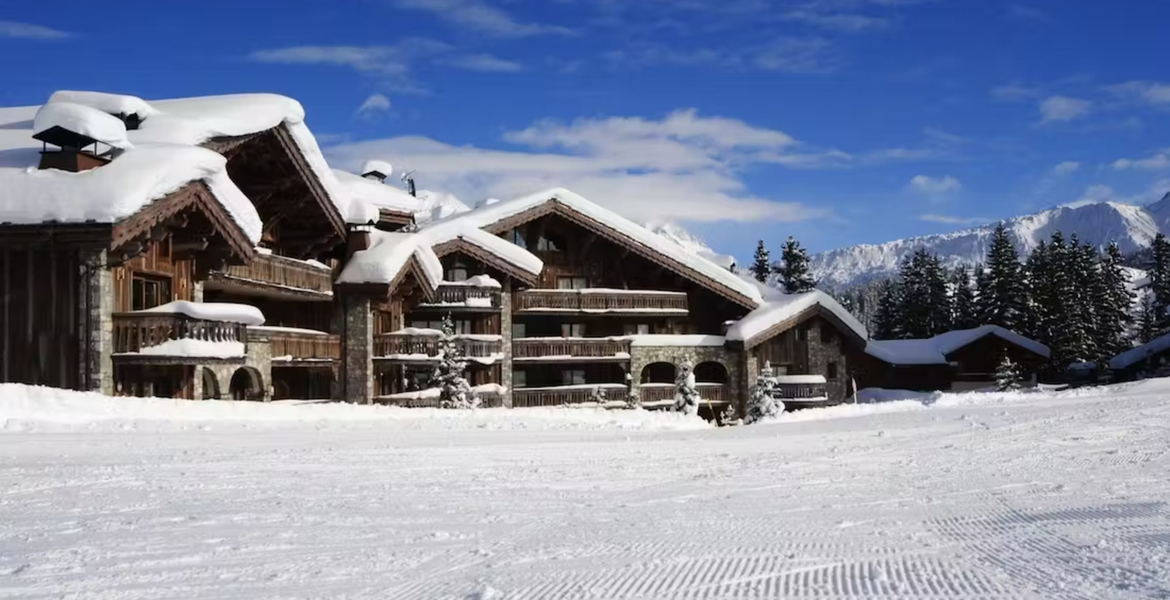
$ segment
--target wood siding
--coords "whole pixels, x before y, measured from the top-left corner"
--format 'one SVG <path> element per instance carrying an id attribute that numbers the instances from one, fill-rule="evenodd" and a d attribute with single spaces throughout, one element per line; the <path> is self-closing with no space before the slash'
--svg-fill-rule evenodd
<path id="1" fill-rule="evenodd" d="M 83 321 L 88 317 L 82 292 L 84 272 L 81 250 L 75 246 L 46 244 L 16 248 L 0 246 L 0 381 L 24 383 L 78 389 L 83 385 L 80 360 L 84 352 Z"/>

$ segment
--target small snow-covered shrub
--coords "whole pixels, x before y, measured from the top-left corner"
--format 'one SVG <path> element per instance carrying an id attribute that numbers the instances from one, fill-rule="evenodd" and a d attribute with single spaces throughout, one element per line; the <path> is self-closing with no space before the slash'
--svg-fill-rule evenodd
<path id="1" fill-rule="evenodd" d="M 774 375 L 769 363 L 765 363 L 752 389 L 747 412 L 744 420 L 744 424 L 752 424 L 767 419 L 779 417 L 786 410 L 783 402 L 775 396 L 776 383 Z"/>
<path id="2" fill-rule="evenodd" d="M 998 366 L 996 374 L 997 390 L 1002 392 L 1007 391 L 1016 390 L 1020 388 L 1023 377 L 1020 367 L 1005 353 Z"/>
<path id="3" fill-rule="evenodd" d="M 625 407 L 628 409 L 636 409 L 642 407 L 639 391 L 635 388 L 631 387 L 625 399 Z"/>
<path id="4" fill-rule="evenodd" d="M 680 367 L 678 377 L 676 382 L 677 390 L 672 410 L 690 415 L 697 415 L 700 396 L 697 387 L 692 364 L 689 359 L 685 359 Z"/>
<path id="5" fill-rule="evenodd" d="M 607 401 L 606 391 L 599 386 L 595 386 L 590 392 L 589 401 L 596 403 L 599 405 L 604 405 Z"/>

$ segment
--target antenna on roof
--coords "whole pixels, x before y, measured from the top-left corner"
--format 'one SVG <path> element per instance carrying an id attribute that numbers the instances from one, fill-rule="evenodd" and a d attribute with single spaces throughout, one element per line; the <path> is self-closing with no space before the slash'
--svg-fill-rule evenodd
<path id="1" fill-rule="evenodd" d="M 415 170 L 410 170 L 402 174 L 400 178 L 403 183 L 406 184 L 408 192 L 411 196 L 417 197 L 416 183 L 414 177 Z"/>

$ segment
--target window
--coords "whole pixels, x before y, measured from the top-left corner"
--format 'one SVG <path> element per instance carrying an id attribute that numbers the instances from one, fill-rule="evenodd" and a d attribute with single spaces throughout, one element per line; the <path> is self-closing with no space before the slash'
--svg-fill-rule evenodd
<path id="1" fill-rule="evenodd" d="M 526 325 L 523 323 L 512 323 L 512 335 L 513 339 L 522 339 L 526 337 Z"/>
<path id="2" fill-rule="evenodd" d="M 527 372 L 522 370 L 517 371 L 512 371 L 512 388 L 522 388 L 527 387 L 527 383 L 526 378 Z"/>
<path id="3" fill-rule="evenodd" d="M 523 232 L 519 229 L 512 229 L 508 237 L 509 240 L 514 244 L 522 248 L 527 249 L 527 242 Z"/>
<path id="4" fill-rule="evenodd" d="M 132 277 L 132 310 L 140 310 L 152 308 L 172 301 L 171 280 L 167 278 L 152 277 L 135 273 Z"/>
<path id="5" fill-rule="evenodd" d="M 641 324 L 627 323 L 623 325 L 623 335 L 646 335 L 650 333 L 650 324 Z"/>
<path id="6" fill-rule="evenodd" d="M 585 378 L 585 371 L 581 369 L 572 369 L 568 370 L 562 371 L 562 385 L 583 385 L 586 383 Z"/>
<path id="7" fill-rule="evenodd" d="M 831 380 L 837 380 L 837 363 L 833 361 L 829 361 L 827 365 L 826 379 Z"/>
<path id="8" fill-rule="evenodd" d="M 586 278 L 582 277 L 557 277 L 557 289 L 566 290 L 575 290 L 586 289 L 588 286 L 588 282 Z"/>
<path id="9" fill-rule="evenodd" d="M 460 282 L 465 281 L 469 278 L 467 269 L 462 266 L 456 266 L 446 271 L 444 275 L 444 280 L 452 282 Z"/>
<path id="10" fill-rule="evenodd" d="M 797 341 L 806 341 L 808 332 L 806 326 L 799 326 L 796 331 L 796 335 Z"/>
<path id="11" fill-rule="evenodd" d="M 561 325 L 561 337 L 584 337 L 584 324 L 580 323 L 566 323 Z"/>
<path id="12" fill-rule="evenodd" d="M 537 245 L 537 251 L 544 252 L 562 252 L 564 248 L 564 244 L 558 239 L 554 237 L 547 237 L 543 235 L 539 237 Z"/>

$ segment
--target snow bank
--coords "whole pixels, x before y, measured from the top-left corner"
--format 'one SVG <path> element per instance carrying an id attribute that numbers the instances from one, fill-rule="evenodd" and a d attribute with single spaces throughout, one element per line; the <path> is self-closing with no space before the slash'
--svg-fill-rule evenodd
<path id="1" fill-rule="evenodd" d="M 263 325 L 265 318 L 259 309 L 250 305 L 227 303 L 198 303 L 180 300 L 170 302 L 153 308 L 136 311 L 136 314 L 148 313 L 169 314 L 182 314 L 192 318 L 212 321 L 231 322 L 252 326 Z"/>
<path id="2" fill-rule="evenodd" d="M 168 340 L 158 345 L 142 347 L 138 353 L 122 353 L 118 355 L 127 355 L 132 354 L 158 356 L 175 356 L 199 358 L 216 358 L 220 359 L 241 358 L 245 356 L 246 350 L 244 343 L 237 341 L 214 341 L 183 338 Z"/>
<path id="3" fill-rule="evenodd" d="M 297 428 L 313 430 L 325 428 L 370 428 L 394 430 L 688 430 L 711 428 L 710 424 L 696 417 L 687 417 L 673 413 L 632 410 L 617 411 L 555 408 L 491 409 L 460 411 L 293 401 L 270 403 L 127 398 L 16 384 L 0 384 L 0 431 L 106 431 L 139 430 L 158 431 L 231 427 L 248 429 L 267 428 Z"/>
<path id="4" fill-rule="evenodd" d="M 79 104 L 60 102 L 44 105 L 38 110 L 34 120 L 33 130 L 38 134 L 57 127 L 88 137 L 115 148 L 125 149 L 133 146 L 128 139 L 125 124 L 118 118 L 94 108 Z"/>

